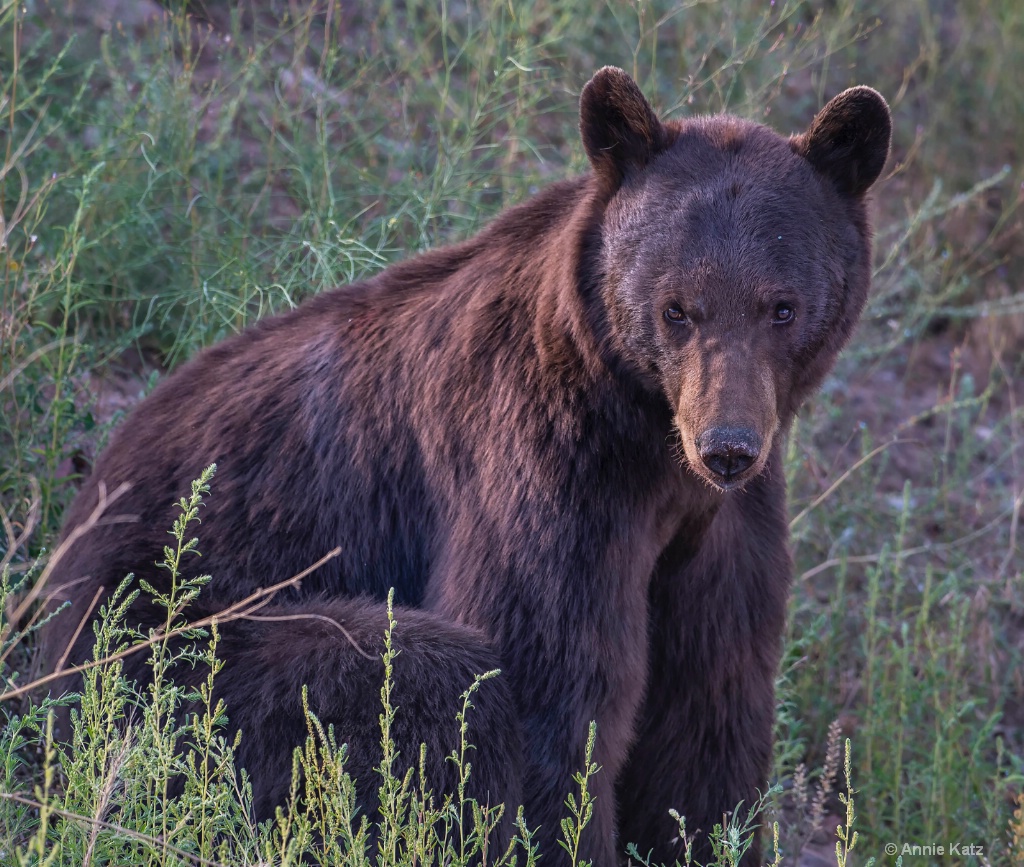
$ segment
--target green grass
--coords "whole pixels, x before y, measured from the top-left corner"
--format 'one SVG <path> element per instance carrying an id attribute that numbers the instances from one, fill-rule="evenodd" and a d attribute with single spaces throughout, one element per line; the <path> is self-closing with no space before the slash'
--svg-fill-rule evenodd
<path id="1" fill-rule="evenodd" d="M 132 698 L 113 664 L 91 670 L 74 750 L 64 754 L 46 738 L 46 709 L 12 693 L 35 676 L 32 640 L 12 618 L 42 573 L 79 473 L 124 410 L 175 364 L 258 318 L 427 247 L 463 237 L 535 188 L 585 167 L 575 128 L 578 90 L 597 67 L 611 62 L 630 70 L 666 117 L 729 109 L 787 130 L 801 130 L 828 96 L 851 83 L 870 83 L 891 99 L 896 125 L 892 171 L 876 193 L 877 267 L 874 295 L 854 343 L 790 437 L 787 464 L 797 574 L 780 689 L 775 809 L 784 863 L 795 864 L 800 847 L 830 853 L 847 811 L 837 797 L 843 740 L 851 738 L 859 837 L 848 863 L 893 863 L 884 845 L 981 844 L 986 854 L 941 863 L 1010 864 L 1024 860 L 1024 822 L 1012 815 L 1024 786 L 1024 685 L 1020 678 L 1024 564 L 1020 517 L 1024 494 L 1024 302 L 1019 145 L 1024 129 L 1024 11 L 1012 0 L 945 4 L 670 2 L 507 2 L 265 5 L 231 11 L 211 3 L 214 28 L 176 9 L 145 24 L 98 29 L 60 4 L 0 2 L 0 559 L 4 576 L 0 761 L 6 799 L 0 801 L 0 863 L 186 863 L 166 829 L 187 814 L 192 831 L 177 846 L 202 859 L 293 864 L 316 840 L 361 833 L 343 777 L 343 750 L 314 719 L 297 765 L 335 800 L 296 792 L 295 810 L 270 827 L 254 828 L 245 815 L 245 785 L 209 706 L 190 723 L 209 752 L 196 756 L 185 801 L 167 806 L 158 787 L 177 766 L 173 683 L 142 703 L 134 741 L 111 722 Z M 451 812 L 411 829 L 398 814 L 424 795 L 415 777 L 396 779 L 393 843 L 424 861 L 459 825 Z M 127 638 L 112 615 L 99 654 Z M 194 651 L 215 671 L 215 634 Z M 517 863 L 531 863 L 526 830 Z M 480 828 L 463 804 L 464 832 Z M 317 856 L 329 864 L 342 857 L 328 847 Z"/>

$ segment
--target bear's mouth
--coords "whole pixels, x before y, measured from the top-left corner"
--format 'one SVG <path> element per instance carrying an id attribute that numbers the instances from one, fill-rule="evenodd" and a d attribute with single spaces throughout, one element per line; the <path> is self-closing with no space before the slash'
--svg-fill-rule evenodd
<path id="1" fill-rule="evenodd" d="M 759 475 L 762 468 L 760 462 L 745 471 L 727 476 L 716 473 L 697 463 L 689 461 L 690 468 L 696 475 L 716 489 L 722 492 L 728 492 L 741 489 L 752 479 Z"/>

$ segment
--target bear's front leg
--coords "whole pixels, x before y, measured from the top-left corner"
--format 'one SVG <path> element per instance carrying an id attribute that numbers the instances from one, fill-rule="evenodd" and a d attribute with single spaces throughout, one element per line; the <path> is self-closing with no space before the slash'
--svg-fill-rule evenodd
<path id="1" fill-rule="evenodd" d="M 647 641 L 642 616 L 608 606 L 608 611 L 620 611 L 619 623 L 609 623 L 600 616 L 601 605 L 575 606 L 563 599 L 557 603 L 549 601 L 527 607 L 527 617 L 498 617 L 498 624 L 515 623 L 515 627 L 499 632 L 496 644 L 504 649 L 505 674 L 521 709 L 524 740 L 523 799 L 526 820 L 547 863 L 560 866 L 571 862 L 562 845 L 561 819 L 576 823 L 565 801 L 571 792 L 579 805 L 581 792 L 573 777 L 585 769 L 586 746 L 591 720 L 598 724 L 592 762 L 601 769 L 587 781 L 593 812 L 579 842 L 576 861 L 589 861 L 596 867 L 616 867 L 625 858 L 617 830 L 615 781 L 625 763 L 642 694 Z"/>
<path id="2" fill-rule="evenodd" d="M 783 479 L 769 470 L 739 491 L 723 493 L 721 507 L 708 529 L 697 538 L 683 530 L 664 553 L 651 583 L 651 650 L 647 691 L 630 756 L 617 784 L 621 844 L 635 843 L 641 855 L 652 853 L 652 864 L 671 864 L 684 855 L 677 822 L 667 813 L 671 807 L 684 815 L 695 861 L 703 864 L 712 860 L 709 832 L 735 809 L 742 820 L 766 786 L 770 771 L 775 704 L 774 685 L 780 655 L 791 569 L 788 552 Z M 742 863 L 749 866 L 762 863 L 759 832 Z"/>
<path id="3" fill-rule="evenodd" d="M 579 804 L 580 794 L 572 776 L 583 771 L 590 721 L 598 725 L 593 761 L 602 768 L 588 783 L 594 811 L 581 837 L 577 859 L 601 867 L 617 867 L 625 857 L 617 832 L 615 782 L 626 761 L 642 697 L 647 660 L 647 590 L 655 553 L 634 568 L 633 551 L 613 538 L 607 545 L 576 543 L 564 532 L 534 535 L 535 545 L 514 553 L 499 535 L 476 523 L 473 537 L 457 548 L 457 567 L 437 571 L 459 576 L 458 582 L 437 582 L 442 592 L 430 600 L 434 612 L 476 626 L 491 636 L 502 657 L 503 678 L 511 688 L 521 714 L 524 754 L 522 766 L 523 806 L 528 827 L 538 830 L 534 840 L 548 865 L 569 864 L 569 856 L 561 846 L 561 819 L 572 818 L 565 802 L 571 791 Z M 543 566 L 544 557 L 555 566 Z"/>

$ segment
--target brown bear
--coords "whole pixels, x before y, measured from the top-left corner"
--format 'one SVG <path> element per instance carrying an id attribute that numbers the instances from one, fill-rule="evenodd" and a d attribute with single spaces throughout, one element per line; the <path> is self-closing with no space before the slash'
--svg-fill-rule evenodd
<path id="1" fill-rule="evenodd" d="M 138 523 L 101 525 L 75 543 L 52 578 L 72 607 L 53 622 L 44 644 L 52 661 L 78 633 L 69 662 L 87 654 L 89 607 L 131 572 L 165 590 L 167 573 L 156 569 L 179 496 L 209 463 L 219 467 L 202 519 L 202 559 L 186 563 L 187 572 L 214 575 L 197 612 L 212 611 L 299 571 L 338 545 L 342 553 L 276 600 L 277 611 L 323 614 L 347 628 L 367 658 L 327 620 L 258 620 L 225 624 L 219 684 L 255 785 L 257 813 L 266 817 L 287 789 L 291 748 L 305 737 L 298 690 L 308 683 L 313 709 L 352 745 L 357 780 L 372 779 L 386 594 L 394 587 L 397 601 L 399 740 L 410 762 L 421 739 L 429 745 L 437 788 L 452 785 L 443 757 L 454 741 L 457 698 L 477 673 L 501 667 L 475 701 L 473 794 L 483 801 L 521 803 L 548 859 L 566 858 L 556 843 L 572 774 L 582 768 L 589 722 L 597 723 L 595 810 L 581 853 L 599 867 L 616 866 L 629 842 L 669 863 L 682 853 L 670 807 L 685 814 L 699 860 L 710 858 L 706 833 L 740 803 L 749 808 L 769 773 L 776 673 L 790 577 L 781 443 L 799 405 L 821 381 L 855 326 L 869 289 L 872 238 L 864 198 L 888 158 L 891 124 L 887 103 L 870 87 L 848 89 L 826 105 L 805 133 L 788 138 L 732 115 L 661 122 L 626 72 L 600 69 L 582 92 L 580 130 L 593 173 L 552 186 L 503 214 L 474 238 L 390 267 L 371 279 L 329 292 L 206 350 L 163 382 L 119 428 L 68 514 L 66 534 L 87 519 L 104 487 L 132 484 L 114 511 L 134 514 Z M 162 612 L 140 601 L 129 614 L 145 629 L 162 621 Z M 129 661 L 129 673 L 143 676 L 141 653 Z M 372 810 L 375 781 L 361 795 Z"/>

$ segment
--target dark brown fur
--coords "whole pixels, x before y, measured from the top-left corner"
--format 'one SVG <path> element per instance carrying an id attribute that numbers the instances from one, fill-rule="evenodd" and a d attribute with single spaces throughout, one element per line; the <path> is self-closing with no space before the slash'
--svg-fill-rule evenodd
<path id="1" fill-rule="evenodd" d="M 439 779 L 454 733 L 454 702 L 475 673 L 500 666 L 505 674 L 483 686 L 473 720 L 475 795 L 522 802 L 549 859 L 562 858 L 555 843 L 572 772 L 581 769 L 588 722 L 598 723 L 596 810 L 583 855 L 612 867 L 630 840 L 663 861 L 680 855 L 670 806 L 684 813 L 706 859 L 706 832 L 740 801 L 749 806 L 768 776 L 776 673 L 790 575 L 780 441 L 802 400 L 819 384 L 855 325 L 870 284 L 870 236 L 863 195 L 882 169 L 888 149 L 890 116 L 882 98 L 865 87 L 847 91 L 822 111 L 807 134 L 787 140 L 756 124 L 726 116 L 662 124 L 626 73 L 607 67 L 583 90 L 580 131 L 595 173 L 554 185 L 465 242 L 393 266 L 371 280 L 325 294 L 211 348 L 162 383 L 120 428 L 70 512 L 67 528 L 80 524 L 96 503 L 99 482 L 133 484 L 116 509 L 139 515 L 137 527 L 101 527 L 73 547 L 55 582 L 90 576 L 67 592 L 74 604 L 47 636 L 55 658 L 99 586 L 110 590 L 129 570 L 161 587 L 166 574 L 151 568 L 166 541 L 175 499 L 213 461 L 219 468 L 202 520 L 201 558 L 186 567 L 214 575 L 205 606 L 223 605 L 301 570 L 337 545 L 343 552 L 277 603 L 286 611 L 329 612 L 377 653 L 388 587 L 396 589 L 403 749 L 411 759 L 420 738 L 428 743 Z M 240 726 L 262 816 L 287 786 L 289 748 L 304 736 L 297 689 L 308 682 L 314 710 L 369 754 L 373 746 L 381 673 L 322 623 L 303 621 L 225 625 L 226 668 L 219 677 L 233 725 Z M 140 603 L 132 616 L 152 627 L 155 613 Z"/>
<path id="2" fill-rule="evenodd" d="M 254 736 L 244 737 L 236 756 L 240 764 L 259 776 L 254 785 L 254 810 L 260 819 L 274 815 L 274 808 L 287 800 L 291 783 L 292 751 L 306 725 L 301 699 L 301 686 L 308 685 L 308 704 L 324 722 L 334 723 L 338 742 L 350 745 L 345 769 L 359 782 L 360 806 L 372 816 L 376 809 L 379 783 L 381 690 L 384 678 L 382 658 L 387 620 L 385 606 L 367 599 L 311 599 L 297 612 L 296 605 L 262 608 L 255 619 L 220 625 L 218 655 L 235 669 L 220 679 L 217 695 L 227 703 L 232 726 Z M 430 783 L 438 792 L 455 792 L 458 780 L 456 765 L 447 759 L 461 744 L 456 714 L 463 709 L 462 695 L 478 675 L 499 668 L 501 663 L 487 638 L 478 630 L 449 621 L 424 610 L 404 609 L 393 636 L 393 672 L 392 705 L 398 708 L 390 733 L 401 749 L 396 775 L 418 760 L 418 746 L 425 736 L 432 747 L 428 766 Z M 506 681 L 487 681 L 468 716 L 474 749 L 469 755 L 473 770 L 468 793 L 482 804 L 514 804 L 521 795 L 520 766 L 509 764 L 509 757 L 522 754 L 521 730 L 515 705 Z M 209 673 L 203 668 L 180 667 L 173 672 L 177 683 L 197 686 Z M 500 843 L 507 843 L 515 808 L 500 828 Z"/>

